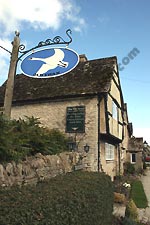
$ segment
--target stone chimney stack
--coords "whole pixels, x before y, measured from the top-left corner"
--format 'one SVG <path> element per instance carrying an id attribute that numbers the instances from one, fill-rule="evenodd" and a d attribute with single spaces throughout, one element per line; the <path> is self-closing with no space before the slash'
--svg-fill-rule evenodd
<path id="1" fill-rule="evenodd" d="M 81 54 L 80 56 L 79 54 L 80 62 L 84 62 L 88 61 L 88 60 L 85 54 Z"/>

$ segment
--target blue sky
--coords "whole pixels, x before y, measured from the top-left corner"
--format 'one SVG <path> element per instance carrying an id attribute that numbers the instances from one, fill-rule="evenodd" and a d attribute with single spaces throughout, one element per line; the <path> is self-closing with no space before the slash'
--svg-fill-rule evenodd
<path id="1" fill-rule="evenodd" d="M 150 145 L 150 124 L 149 119 L 150 111 L 150 107 L 148 99 L 150 99 L 150 71 L 149 64 L 150 46 L 149 42 L 150 38 L 150 12 L 150 1 L 146 0 L 91 0 L 41 0 L 32 0 L 29 5 L 27 1 L 11 0 L 0 0 L 0 45 L 11 51 L 11 42 L 13 39 L 15 30 L 19 30 L 20 34 L 21 44 L 25 44 L 26 49 L 36 46 L 39 42 L 59 35 L 67 39 L 65 32 L 69 27 L 72 31 L 73 42 L 68 46 L 80 54 L 85 54 L 89 60 L 94 59 L 113 56 L 117 56 L 119 62 L 125 67 L 120 73 L 120 77 L 124 100 L 127 104 L 128 110 L 129 121 L 133 123 L 134 136 L 144 137 Z M 0 49 L 0 86 L 7 78 L 10 55 L 2 49 Z M 135 47 L 140 52 L 132 60 L 127 56 Z M 122 63 L 128 59 L 130 61 L 125 65 Z M 21 73 L 18 67 L 17 72 Z"/>

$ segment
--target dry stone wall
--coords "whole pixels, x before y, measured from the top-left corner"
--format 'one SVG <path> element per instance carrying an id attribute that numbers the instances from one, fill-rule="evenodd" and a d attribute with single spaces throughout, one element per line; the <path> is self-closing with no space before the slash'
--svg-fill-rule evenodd
<path id="1" fill-rule="evenodd" d="M 76 152 L 65 152 L 58 155 L 48 155 L 44 156 L 40 153 L 36 154 L 35 157 L 29 157 L 24 161 L 22 161 L 18 163 L 12 162 L 8 163 L 5 165 L 0 164 L 0 186 L 3 187 L 8 187 L 16 185 L 23 186 L 21 185 L 35 184 L 40 181 L 48 179 L 56 176 L 60 174 L 64 174 L 70 172 L 71 172 L 77 168 L 82 168 L 82 158 L 81 154 L 80 154 Z"/>

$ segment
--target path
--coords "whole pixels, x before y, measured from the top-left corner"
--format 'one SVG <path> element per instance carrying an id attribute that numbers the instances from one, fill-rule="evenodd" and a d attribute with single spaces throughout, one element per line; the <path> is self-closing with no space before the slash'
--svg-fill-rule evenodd
<path id="1" fill-rule="evenodd" d="M 145 175 L 142 176 L 141 179 L 144 189 L 148 202 L 148 206 L 150 207 L 150 170 L 149 166 L 146 170 Z"/>
<path id="2" fill-rule="evenodd" d="M 144 190 L 148 201 L 148 207 L 144 209 L 139 209 L 138 207 L 139 220 L 145 224 L 149 223 L 150 225 L 150 167 L 148 167 L 145 172 L 145 173 L 146 174 L 141 176 L 141 181 L 143 185 Z M 118 204 L 114 204 L 114 209 L 113 213 L 114 215 L 119 217 L 122 216 L 124 217 L 125 215 L 125 206 L 123 205 Z"/>
<path id="3" fill-rule="evenodd" d="M 148 167 L 145 172 L 145 173 L 146 174 L 141 176 L 141 181 L 143 185 L 144 190 L 148 201 L 148 207 L 145 209 L 138 209 L 139 213 L 139 216 L 142 221 L 146 223 L 146 222 L 150 222 L 150 168 Z"/>

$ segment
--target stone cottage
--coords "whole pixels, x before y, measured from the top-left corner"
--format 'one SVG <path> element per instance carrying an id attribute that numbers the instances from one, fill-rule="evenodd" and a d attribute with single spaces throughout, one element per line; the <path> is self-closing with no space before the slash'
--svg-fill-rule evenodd
<path id="1" fill-rule="evenodd" d="M 131 137 L 129 140 L 129 144 L 127 152 L 127 161 L 134 165 L 135 169 L 135 170 L 139 170 L 143 169 L 143 138 L 141 137 Z"/>
<path id="2" fill-rule="evenodd" d="M 112 178 L 120 172 L 120 166 L 121 144 L 124 138 L 124 115 L 123 117 L 124 103 L 120 82 L 117 61 L 116 57 L 103 58 L 88 61 L 84 54 L 83 56 L 82 54 L 80 62 L 76 68 L 63 76 L 51 78 L 46 78 L 40 79 L 30 78 L 22 74 L 16 76 L 15 79 L 13 100 L 12 105 L 11 118 L 23 118 L 26 116 L 39 118 L 41 123 L 50 129 L 54 128 L 60 130 L 70 137 L 70 148 L 75 151 L 84 152 L 84 169 L 90 171 L 100 171 L 102 170 L 111 176 Z M 3 107 L 5 87 L 7 85 L 4 83 L 0 88 L 0 106 Z"/>

